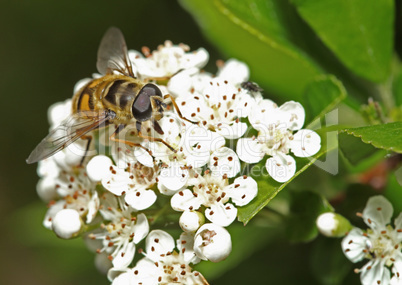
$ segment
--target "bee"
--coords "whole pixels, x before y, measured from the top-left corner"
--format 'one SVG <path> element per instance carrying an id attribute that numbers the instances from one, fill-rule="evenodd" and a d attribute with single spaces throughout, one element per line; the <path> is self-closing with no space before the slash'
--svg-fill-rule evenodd
<path id="1" fill-rule="evenodd" d="M 129 124 L 135 124 L 139 137 L 153 141 L 161 142 L 174 152 L 172 147 L 161 138 L 152 137 L 142 134 L 141 129 L 142 122 L 150 121 L 155 131 L 160 134 L 164 134 L 158 122 L 162 117 L 167 105 L 163 100 L 170 98 L 172 104 L 180 118 L 188 120 L 182 116 L 179 108 L 170 94 L 163 96 L 159 88 L 154 84 L 139 79 L 134 75 L 132 66 L 128 55 L 127 48 L 123 34 L 118 28 L 112 27 L 107 30 L 101 41 L 97 57 L 97 70 L 104 76 L 90 81 L 75 94 L 72 99 L 72 110 L 71 115 L 45 137 L 32 152 L 26 161 L 29 165 L 49 157 L 68 146 L 79 138 L 88 140 L 87 151 L 92 137 L 86 134 L 92 131 L 113 124 L 118 126 L 111 136 L 111 140 L 124 143 L 130 146 L 142 147 L 150 153 L 146 148 L 139 144 L 115 137 Z"/>

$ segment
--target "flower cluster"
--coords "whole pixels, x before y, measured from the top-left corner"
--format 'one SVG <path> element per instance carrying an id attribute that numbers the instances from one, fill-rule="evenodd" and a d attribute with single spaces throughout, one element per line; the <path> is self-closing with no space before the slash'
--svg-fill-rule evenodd
<path id="1" fill-rule="evenodd" d="M 391 203 L 382 196 L 374 196 L 369 199 L 365 208 L 361 216 L 369 228 L 365 231 L 359 228 L 353 228 L 342 241 L 342 248 L 347 258 L 354 263 L 367 259 L 369 261 L 360 269 L 356 269 L 355 272 L 360 274 L 361 281 L 363 285 L 380 284 L 402 284 L 402 222 L 402 213 L 400 213 L 394 222 L 394 228 L 390 225 L 393 209 Z"/>
<path id="2" fill-rule="evenodd" d="M 143 122 L 142 132 L 158 140 L 140 139 L 134 126 L 128 126 L 118 135 L 135 142 L 135 146 L 108 139 L 115 129 L 111 126 L 96 133 L 96 142 L 87 150 L 85 141 L 79 140 L 55 155 L 39 163 L 38 173 L 41 177 L 37 189 L 41 198 L 50 204 L 43 224 L 62 238 L 71 238 L 85 233 L 90 247 L 98 253 L 97 264 L 100 269 L 107 271 L 109 280 L 115 284 L 153 284 L 174 282 L 184 284 L 208 284 L 202 274 L 192 270 L 192 265 L 204 260 L 219 262 L 228 256 L 232 248 L 230 234 L 225 228 L 235 221 L 239 207 L 247 205 L 256 197 L 258 190 L 257 182 L 250 176 L 241 173 L 242 161 L 246 163 L 258 163 L 267 155 L 265 165 L 270 176 L 279 182 L 287 182 L 296 172 L 296 162 L 289 152 L 298 157 L 312 156 L 320 150 L 320 137 L 313 130 L 303 129 L 305 114 L 301 104 L 291 101 L 279 107 L 273 102 L 262 97 L 262 90 L 254 83 L 248 82 L 249 70 L 245 64 L 234 59 L 218 64 L 218 71 L 215 76 L 202 70 L 208 59 L 208 54 L 203 48 L 191 53 L 186 45 L 175 46 L 169 41 L 155 51 L 144 48 L 142 52 L 128 51 L 136 75 L 142 80 L 153 80 L 164 94 L 171 94 L 182 115 L 176 113 L 171 105 L 158 122 L 163 132 L 156 132 L 150 122 Z M 176 245 L 172 236 L 159 228 L 163 226 L 158 220 L 162 215 L 181 212 L 179 224 L 183 231 Z M 49 110 L 49 119 L 52 129 L 70 115 L 71 99 L 52 106 Z M 79 90 L 88 79 L 77 82 L 75 92 Z M 158 199 L 171 200 L 167 205 L 158 204 Z M 169 78 L 159 82 L 156 78 Z"/>

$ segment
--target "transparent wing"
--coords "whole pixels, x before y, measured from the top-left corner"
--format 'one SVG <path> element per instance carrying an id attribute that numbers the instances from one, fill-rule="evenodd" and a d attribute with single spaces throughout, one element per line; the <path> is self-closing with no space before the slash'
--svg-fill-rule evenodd
<path id="1" fill-rule="evenodd" d="M 100 73 L 104 75 L 108 74 L 112 74 L 114 70 L 124 75 L 129 76 L 135 78 L 134 74 L 133 74 L 131 62 L 128 57 L 127 48 L 124 37 L 122 33 L 119 29 L 115 27 L 110 27 L 107 31 L 103 37 L 98 51 L 97 68 Z"/>
<path id="2" fill-rule="evenodd" d="M 109 112 L 104 112 L 86 111 L 84 112 L 76 113 L 62 122 L 59 126 L 50 132 L 37 146 L 32 152 L 26 161 L 28 164 L 34 163 L 49 157 L 61 150 L 65 148 L 76 140 L 92 130 L 93 130 L 106 124 L 108 119 L 112 117 Z"/>

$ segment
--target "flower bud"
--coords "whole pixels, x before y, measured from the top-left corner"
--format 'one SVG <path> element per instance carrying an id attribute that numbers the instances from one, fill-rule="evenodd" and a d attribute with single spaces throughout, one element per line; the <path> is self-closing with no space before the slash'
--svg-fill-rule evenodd
<path id="1" fill-rule="evenodd" d="M 205 218 L 203 214 L 197 211 L 184 211 L 181 216 L 179 222 L 180 226 L 184 232 L 194 232 L 205 222 Z"/>
<path id="2" fill-rule="evenodd" d="M 63 209 L 56 214 L 52 222 L 52 228 L 56 235 L 61 238 L 65 239 L 69 239 L 74 237 L 78 235 L 81 229 L 82 223 L 79 213 L 75 210 L 71 209 Z"/>
<path id="3" fill-rule="evenodd" d="M 352 229 L 352 227 L 350 223 L 347 219 L 340 215 L 335 213 L 329 212 L 322 214 L 317 218 L 316 223 L 317 227 L 321 234 L 322 234 L 328 237 L 341 237 L 345 236 L 346 233 Z"/>
<path id="4" fill-rule="evenodd" d="M 218 262 L 223 260 L 227 258 L 230 253 L 232 248 L 231 237 L 228 231 L 224 228 L 215 224 L 207 223 L 200 227 L 195 236 L 194 245 L 194 251 L 198 257 L 204 260 L 209 260 L 213 262 Z"/>

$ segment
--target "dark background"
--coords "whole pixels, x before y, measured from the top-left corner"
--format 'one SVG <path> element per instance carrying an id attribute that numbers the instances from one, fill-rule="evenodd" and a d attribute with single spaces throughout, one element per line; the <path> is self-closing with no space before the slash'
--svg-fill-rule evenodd
<path id="1" fill-rule="evenodd" d="M 211 53 L 211 71 L 215 72 L 213 65 L 218 56 L 209 43 L 202 37 L 199 29 L 189 14 L 182 9 L 176 1 L 170 0 L 65 1 L 33 0 L 2 1 L 0 11 L 0 54 L 1 74 L 0 78 L 1 114 L 1 128 L 2 134 L 0 142 L 1 161 L 0 166 L 0 222 L 1 229 L 0 240 L 1 255 L 0 260 L 0 284 L 110 284 L 105 277 L 97 273 L 93 263 L 94 254 L 85 249 L 81 240 L 69 241 L 60 241 L 49 231 L 42 227 L 42 221 L 47 206 L 39 200 L 35 190 L 38 179 L 36 172 L 36 165 L 26 165 L 25 160 L 36 145 L 48 132 L 47 109 L 52 104 L 72 96 L 74 84 L 79 80 L 96 72 L 96 53 L 102 36 L 109 26 L 117 26 L 123 31 L 129 48 L 138 50 L 144 45 L 154 49 L 168 39 L 177 44 L 181 42 L 188 44 L 193 50 L 203 46 Z"/>

